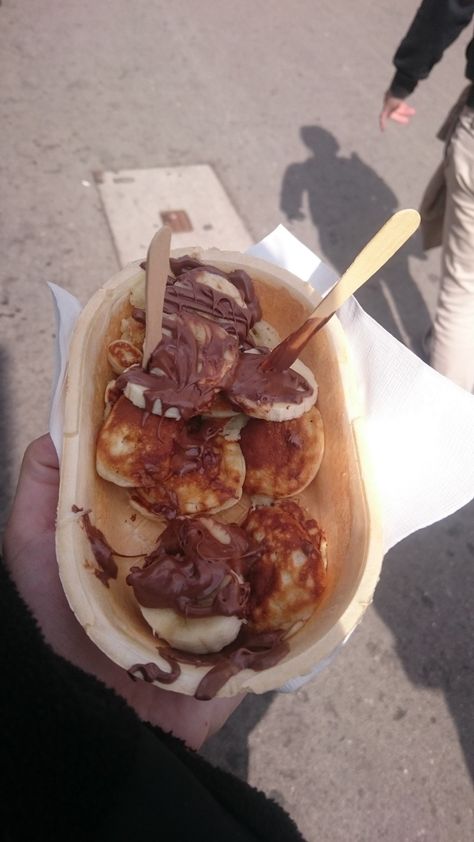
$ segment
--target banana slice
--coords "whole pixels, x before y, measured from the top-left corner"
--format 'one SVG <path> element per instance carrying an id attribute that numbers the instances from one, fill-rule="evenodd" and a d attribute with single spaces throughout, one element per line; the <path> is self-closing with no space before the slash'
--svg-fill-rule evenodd
<path id="1" fill-rule="evenodd" d="M 261 348 L 267 348 L 272 349 L 280 343 L 280 336 L 274 327 L 267 321 L 261 319 L 253 326 L 249 332 L 249 337 L 256 347 Z"/>
<path id="2" fill-rule="evenodd" d="M 145 409 L 153 414 L 172 419 L 179 420 L 182 416 L 179 408 L 175 407 L 170 407 L 164 408 L 160 398 L 156 398 L 152 403 L 147 405 L 146 394 L 147 388 L 139 383 L 127 382 L 123 393 L 134 406 L 141 409 Z"/>
<path id="3" fill-rule="evenodd" d="M 199 271 L 193 270 L 194 276 L 194 280 L 219 292 L 223 295 L 234 300 L 239 307 L 246 309 L 246 305 L 240 293 L 234 284 L 221 275 L 212 273 L 206 270 Z M 182 285 L 179 280 L 175 283 L 178 288 Z"/>
<path id="4" fill-rule="evenodd" d="M 222 429 L 222 437 L 227 441 L 239 442 L 241 436 L 241 432 L 248 422 L 247 416 L 241 413 L 239 413 L 232 416 L 224 425 Z"/>
<path id="5" fill-rule="evenodd" d="M 199 654 L 218 652 L 236 638 L 242 624 L 242 620 L 236 617 L 215 616 L 198 618 L 186 618 L 179 615 L 171 609 L 163 608 L 147 608 L 139 606 L 145 620 L 159 638 L 164 640 L 173 648 L 188 652 Z"/>
<path id="6" fill-rule="evenodd" d="M 249 554 L 257 550 L 244 531 L 234 524 L 222 524 L 209 517 L 172 521 L 161 536 L 156 548 L 145 561 L 142 568 L 132 567 L 126 582 L 132 587 L 142 615 L 156 635 L 174 648 L 201 654 L 219 651 L 236 638 L 243 622 L 250 591 L 244 580 L 245 571 L 250 563 Z"/>
<path id="7" fill-rule="evenodd" d="M 312 371 L 298 359 L 294 362 L 290 369 L 282 372 L 262 371 L 260 367 L 263 355 L 250 351 L 240 356 L 233 383 L 227 388 L 227 393 L 233 404 L 237 405 L 246 415 L 266 420 L 280 422 L 298 418 L 312 408 L 317 401 L 318 387 Z"/>

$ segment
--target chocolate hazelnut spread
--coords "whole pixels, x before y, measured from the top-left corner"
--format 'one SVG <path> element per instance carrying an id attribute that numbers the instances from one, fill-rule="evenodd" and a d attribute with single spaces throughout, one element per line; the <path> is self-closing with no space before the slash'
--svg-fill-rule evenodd
<path id="1" fill-rule="evenodd" d="M 213 266 L 205 265 L 196 259 L 185 256 L 178 259 L 170 258 L 170 265 L 174 275 L 168 277 L 164 303 L 164 314 L 179 314 L 183 312 L 191 312 L 212 319 L 222 325 L 230 333 L 237 335 L 241 341 L 246 341 L 248 332 L 255 322 L 261 318 L 261 308 L 250 277 L 244 270 L 236 270 L 226 272 Z M 217 290 L 199 280 L 204 272 L 224 278 L 234 286 L 240 295 L 245 305 L 243 308 L 233 296 Z M 132 314 L 138 322 L 145 323 L 145 311 L 135 307 Z M 142 268 L 146 268 L 146 263 L 141 263 Z"/>
<path id="2" fill-rule="evenodd" d="M 312 388 L 302 376 L 293 369 L 277 372 L 272 369 L 263 370 L 262 364 L 269 354 L 248 352 L 240 355 L 233 376 L 232 383 L 226 387 L 225 393 L 230 400 L 238 405 L 242 398 L 261 404 L 272 404 L 276 402 L 300 403 L 312 393 Z"/>
<path id="3" fill-rule="evenodd" d="M 115 398 L 130 383 L 144 388 L 145 409 L 149 412 L 153 411 L 155 401 L 160 400 L 163 416 L 169 408 L 178 408 L 182 418 L 190 418 L 208 408 L 217 392 L 231 375 L 238 353 L 238 343 L 236 338 L 214 322 L 189 313 L 183 313 L 171 319 L 165 317 L 163 323 L 167 332 L 149 358 L 147 370 L 143 370 L 140 366 L 132 366 L 118 377 L 113 390 Z"/>
<path id="4" fill-rule="evenodd" d="M 255 671 L 261 671 L 277 664 L 289 652 L 289 647 L 284 638 L 285 632 L 280 630 L 256 634 L 249 632 L 244 628 L 235 641 L 219 653 L 215 663 L 199 684 L 194 697 L 200 700 L 209 700 L 213 698 L 230 677 L 245 669 L 251 669 Z"/>
<path id="5" fill-rule="evenodd" d="M 116 554 L 110 546 L 102 532 L 90 522 L 89 513 L 85 512 L 80 518 L 90 544 L 92 552 L 97 563 L 98 567 L 95 571 L 97 578 L 107 587 L 109 587 L 109 579 L 117 579 L 118 567 L 113 556 Z M 72 510 L 77 512 L 81 511 L 78 507 L 74 506 Z"/>
<path id="6" fill-rule="evenodd" d="M 260 304 L 256 295 L 252 281 L 248 273 L 243 270 L 234 270 L 227 272 L 221 270 L 214 266 L 203 264 L 198 260 L 189 256 L 185 256 L 177 259 L 170 258 L 170 265 L 175 276 L 181 281 L 191 270 L 197 270 L 200 272 L 208 272 L 225 278 L 235 286 L 244 301 L 250 316 L 250 327 L 256 322 L 261 319 L 262 315 Z"/>
<path id="7" fill-rule="evenodd" d="M 135 596 L 140 605 L 149 608 L 171 608 L 181 615 L 188 617 L 201 617 L 218 615 L 244 617 L 249 595 L 249 586 L 245 579 L 250 566 L 260 553 L 258 545 L 236 524 L 218 524 L 225 537 L 226 544 L 217 539 L 206 526 L 205 519 L 176 519 L 170 523 L 160 538 L 159 546 L 146 557 L 143 567 L 132 567 L 126 581 L 133 588 Z"/>
<path id="8" fill-rule="evenodd" d="M 171 667 L 170 671 L 163 670 L 154 663 L 136 664 L 131 667 L 127 670 L 128 674 L 132 680 L 136 681 L 136 675 L 139 674 L 146 682 L 151 683 L 155 681 L 165 684 L 170 684 L 177 680 L 181 673 L 180 667 L 178 663 L 174 658 L 168 657 L 166 653 L 160 652 L 161 656 Z"/>
<path id="9" fill-rule="evenodd" d="M 215 444 L 214 440 L 222 434 L 226 419 L 220 423 L 214 419 L 204 419 L 200 416 L 194 416 L 188 421 L 167 421 L 174 427 L 169 462 L 168 474 L 163 474 L 162 482 L 166 483 L 168 476 L 183 476 L 197 471 L 201 473 L 210 472 L 219 467 L 220 459 L 219 449 Z M 157 468 L 154 464 L 150 464 L 150 472 Z"/>
<path id="10" fill-rule="evenodd" d="M 85 531 L 91 547 L 92 552 L 97 563 L 98 567 L 94 572 L 97 577 L 106 587 L 110 587 L 108 583 L 110 579 L 117 579 L 118 567 L 115 561 L 114 556 L 122 558 L 140 558 L 144 554 L 132 555 L 125 555 L 114 550 L 109 544 L 103 533 L 91 523 L 89 513 L 74 504 L 71 508 L 74 514 L 78 514 L 82 512 L 80 520 Z"/>
<path id="11" fill-rule="evenodd" d="M 277 664 L 289 651 L 288 643 L 284 639 L 285 632 L 280 630 L 268 632 L 255 633 L 243 628 L 234 642 L 227 646 L 219 653 L 199 655 L 181 651 L 162 645 L 158 647 L 159 654 L 171 667 L 170 672 L 166 672 L 153 663 L 135 664 L 127 672 L 133 680 L 138 673 L 146 681 L 151 683 L 155 681 L 167 684 L 173 683 L 181 674 L 180 663 L 198 666 L 207 666 L 211 667 L 201 680 L 194 695 L 197 700 L 206 701 L 212 699 L 231 677 L 244 669 L 261 671 Z"/>
<path id="12" fill-rule="evenodd" d="M 241 342 L 246 339 L 249 330 L 253 324 L 252 313 L 247 307 L 241 307 L 234 298 L 219 291 L 208 285 L 199 282 L 199 277 L 202 272 L 200 268 L 185 273 L 177 279 L 169 278 L 165 294 L 164 309 L 164 314 L 180 314 L 184 312 L 191 312 L 206 318 L 211 318 L 220 325 L 229 333 L 235 335 Z"/>

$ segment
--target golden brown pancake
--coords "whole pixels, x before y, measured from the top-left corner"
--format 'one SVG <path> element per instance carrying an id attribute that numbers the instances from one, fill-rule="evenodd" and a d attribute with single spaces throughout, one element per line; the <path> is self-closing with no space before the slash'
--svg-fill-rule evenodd
<path id="1" fill-rule="evenodd" d="M 250 495 L 260 494 L 276 498 L 288 497 L 301 492 L 312 481 L 319 469 L 324 451 L 324 434 L 322 418 L 318 409 L 314 407 L 298 418 L 281 422 L 274 422 L 251 418 L 241 432 L 241 446 L 246 464 L 246 474 L 244 489 Z"/>
<path id="2" fill-rule="evenodd" d="M 153 486 L 163 481 L 169 472 L 177 429 L 185 423 L 150 414 L 134 406 L 128 399 L 122 396 L 113 406 L 98 435 L 96 453 L 96 463 L 97 471 L 102 478 L 121 486 L 130 487 Z"/>
<path id="3" fill-rule="evenodd" d="M 325 586 L 326 576 L 325 537 L 315 520 L 308 517 L 307 513 L 294 501 L 286 501 L 270 506 L 262 506 L 252 510 L 242 526 L 263 548 L 262 556 L 251 566 L 249 577 L 251 587 L 249 627 L 257 631 L 290 629 L 297 623 L 306 621 L 313 612 Z"/>
<path id="4" fill-rule="evenodd" d="M 163 516 L 188 515 L 203 513 L 214 513 L 233 506 L 240 500 L 245 473 L 245 465 L 238 442 L 226 440 L 223 436 L 217 436 L 203 445 L 189 447 L 190 458 L 181 452 L 174 455 L 170 463 L 170 470 L 163 484 L 152 488 L 136 488 L 130 495 L 130 504 L 145 516 L 162 518 Z M 192 455 L 199 447 L 200 453 Z"/>

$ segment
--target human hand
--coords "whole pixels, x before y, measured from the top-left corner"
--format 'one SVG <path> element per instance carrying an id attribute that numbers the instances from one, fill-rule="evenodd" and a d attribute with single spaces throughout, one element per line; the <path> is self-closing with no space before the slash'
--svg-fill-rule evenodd
<path id="1" fill-rule="evenodd" d="M 20 593 L 38 621 L 45 639 L 57 653 L 85 671 L 94 675 L 124 698 L 142 719 L 173 733 L 193 748 L 199 748 L 206 738 L 217 731 L 244 697 L 201 701 L 139 681 L 133 682 L 124 669 L 113 663 L 93 644 L 77 621 L 67 602 L 60 582 L 55 551 L 55 522 L 59 485 L 59 471 L 56 452 L 48 434 L 30 443 L 24 456 L 16 495 L 4 537 L 4 554 L 5 562 Z"/>
<path id="2" fill-rule="evenodd" d="M 380 114 L 379 121 L 380 129 L 384 131 L 389 119 L 402 124 L 408 124 L 417 111 L 403 99 L 393 96 L 388 90 L 384 97 L 383 108 Z"/>

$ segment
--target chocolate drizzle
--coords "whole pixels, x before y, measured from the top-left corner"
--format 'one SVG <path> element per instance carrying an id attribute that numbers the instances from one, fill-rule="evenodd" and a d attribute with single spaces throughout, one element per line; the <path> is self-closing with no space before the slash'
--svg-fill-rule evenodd
<path id="1" fill-rule="evenodd" d="M 211 421 L 200 425 L 192 423 L 201 419 L 196 415 L 185 427 L 180 429 L 174 440 L 173 451 L 170 462 L 170 473 L 174 476 L 181 476 L 198 471 L 202 473 L 214 473 L 220 464 L 220 451 L 213 446 L 212 440 L 221 432 L 224 425 L 217 425 Z"/>
<path id="2" fill-rule="evenodd" d="M 98 567 L 94 572 L 98 579 L 107 587 L 109 587 L 109 579 L 117 579 L 118 567 L 113 556 L 116 554 L 110 546 L 102 532 L 96 527 L 91 524 L 89 513 L 85 512 L 81 517 L 81 521 L 85 531 Z"/>
<path id="3" fill-rule="evenodd" d="M 181 669 L 178 663 L 174 658 L 168 657 L 166 653 L 160 652 L 161 656 L 171 667 L 170 671 L 164 671 L 154 663 L 136 664 L 131 667 L 127 670 L 128 674 L 133 681 L 136 681 L 136 674 L 140 675 L 142 679 L 149 683 L 156 681 L 165 684 L 170 684 L 177 680 L 181 673 Z"/>
<path id="4" fill-rule="evenodd" d="M 242 298 L 246 306 L 248 313 L 247 319 L 250 328 L 256 322 L 261 319 L 262 315 L 260 304 L 256 295 L 252 281 L 248 273 L 243 270 L 234 270 L 226 272 L 214 266 L 203 264 L 198 260 L 189 256 L 185 256 L 177 259 L 170 258 L 170 263 L 171 269 L 177 279 L 181 282 L 190 277 L 192 281 L 196 282 L 199 272 L 208 272 L 222 277 L 226 279 L 235 286 Z M 231 308 L 237 306 L 235 300 L 231 299 Z M 223 294 L 219 294 L 220 298 L 224 298 Z"/>
<path id="5" fill-rule="evenodd" d="M 249 594 L 249 586 L 245 579 L 251 565 L 259 555 L 261 550 L 241 528 L 234 524 L 218 524 L 229 542 L 223 543 L 214 537 L 206 527 L 204 519 L 177 519 L 172 520 L 161 537 L 159 545 L 145 560 L 143 567 L 132 567 L 126 581 L 133 588 L 135 596 L 140 605 L 149 608 L 171 608 L 181 615 L 187 617 L 202 617 L 218 615 L 245 617 Z"/>
<path id="6" fill-rule="evenodd" d="M 192 474 L 191 481 L 196 480 L 199 475 L 206 475 L 206 485 L 211 483 L 214 490 L 220 489 L 225 495 L 230 493 L 220 478 L 220 472 L 223 455 L 221 432 L 223 424 L 219 425 L 211 419 L 202 420 L 201 416 L 195 416 L 188 422 L 176 421 L 172 422 L 175 426 L 175 435 L 172 442 L 172 450 L 168 460 L 167 473 L 163 472 L 162 481 L 154 487 L 135 487 L 131 492 L 131 498 L 144 508 L 154 514 L 170 520 L 178 516 L 181 512 L 179 496 L 174 489 L 182 477 Z M 150 464 L 150 474 L 156 466 Z M 199 426 L 194 422 L 201 422 Z"/>
<path id="7" fill-rule="evenodd" d="M 170 258 L 170 265 L 174 276 L 168 276 L 164 302 L 164 313 L 169 315 L 190 312 L 216 321 L 230 333 L 238 336 L 241 341 L 245 343 L 249 329 L 262 317 L 260 305 L 250 277 L 244 270 L 223 271 L 214 266 L 206 265 L 194 258 L 185 256 L 177 259 Z M 232 295 L 217 290 L 198 279 L 205 273 L 226 279 L 233 285 L 241 296 L 245 306 L 241 306 Z M 139 308 L 134 308 L 132 315 L 139 323 L 145 324 L 145 312 Z M 145 261 L 140 267 L 146 268 Z"/>
<path id="8" fill-rule="evenodd" d="M 165 295 L 164 314 L 181 314 L 185 312 L 190 312 L 215 321 L 229 333 L 237 337 L 241 343 L 246 338 L 249 330 L 253 323 L 251 311 L 247 307 L 243 307 L 231 296 L 221 292 L 206 284 L 198 282 L 202 272 L 201 268 L 187 272 L 176 279 L 169 279 Z"/>
<path id="9" fill-rule="evenodd" d="M 235 641 L 219 653 L 219 657 L 200 682 L 195 693 L 195 698 L 202 700 L 208 700 L 213 699 L 230 677 L 245 669 L 260 671 L 271 667 L 280 661 L 289 651 L 288 643 L 283 639 L 285 632 L 280 630 L 253 634 L 244 629 L 239 635 Z"/>
<path id="10" fill-rule="evenodd" d="M 144 554 L 128 555 L 116 552 L 109 544 L 104 535 L 97 527 L 93 526 L 90 520 L 89 512 L 84 512 L 80 517 L 81 522 L 90 544 L 93 555 L 98 566 L 94 571 L 98 579 L 108 588 L 110 579 L 117 579 L 118 567 L 115 561 L 114 556 L 125 558 L 140 558 Z M 74 514 L 79 514 L 84 510 L 74 504 L 71 508 Z"/>
<path id="11" fill-rule="evenodd" d="M 218 653 L 198 655 L 174 649 L 163 645 L 158 647 L 159 655 L 171 666 L 171 672 L 165 672 L 153 663 L 133 665 L 127 672 L 134 681 L 137 673 L 146 681 L 170 684 L 178 678 L 181 673 L 180 664 L 189 664 L 197 667 L 211 666 L 201 680 L 194 695 L 196 699 L 203 701 L 212 699 L 232 676 L 244 669 L 251 669 L 255 671 L 261 671 L 277 664 L 289 652 L 289 646 L 284 638 L 285 632 L 281 630 L 257 633 L 249 632 L 244 626 L 235 641 Z"/>

